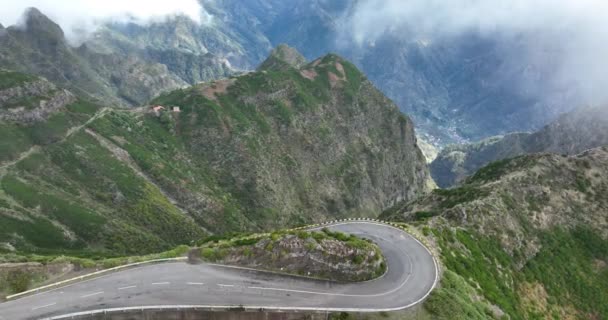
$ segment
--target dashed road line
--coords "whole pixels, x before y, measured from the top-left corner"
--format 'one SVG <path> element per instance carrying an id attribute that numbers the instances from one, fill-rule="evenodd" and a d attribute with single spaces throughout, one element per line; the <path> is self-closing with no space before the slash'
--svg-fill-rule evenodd
<path id="1" fill-rule="evenodd" d="M 154 282 L 156 283 L 151 283 L 151 285 L 168 285 L 171 283 L 169 282 Z"/>
<path id="2" fill-rule="evenodd" d="M 204 285 L 204 283 L 198 282 L 187 282 L 187 285 L 196 285 L 200 286 Z"/>
<path id="3" fill-rule="evenodd" d="M 99 295 L 104 293 L 104 291 L 99 291 L 101 292 L 97 292 L 89 294 L 82 296 L 81 297 L 81 298 L 85 298 L 94 296 Z"/>
<path id="4" fill-rule="evenodd" d="M 236 285 L 224 284 L 217 284 L 218 286 L 223 287 L 233 287 Z"/>
<path id="5" fill-rule="evenodd" d="M 138 287 L 134 285 L 133 286 L 129 286 L 123 287 L 118 288 L 118 290 L 125 290 L 130 289 Z"/>
<path id="6" fill-rule="evenodd" d="M 32 308 L 31 310 L 34 311 L 32 310 L 36 310 L 52 306 L 56 305 L 56 303 L 52 303 L 45 305 Z M 2 318 L 1 316 L 0 318 Z"/>

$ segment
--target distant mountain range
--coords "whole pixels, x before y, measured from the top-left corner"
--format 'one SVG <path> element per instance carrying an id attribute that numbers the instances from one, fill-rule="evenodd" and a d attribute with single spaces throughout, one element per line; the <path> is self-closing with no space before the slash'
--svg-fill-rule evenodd
<path id="1" fill-rule="evenodd" d="M 449 146 L 443 149 L 430 165 L 431 172 L 434 179 L 440 187 L 449 187 L 459 183 L 482 167 L 492 162 L 531 153 L 552 153 L 573 155 L 592 148 L 608 145 L 608 108 L 603 106 L 582 108 L 562 115 L 556 120 L 535 133 L 514 133 L 503 136 L 492 137 L 476 143 Z"/>
<path id="2" fill-rule="evenodd" d="M 36 10 L 29 11 L 25 28 L 10 27 L 0 31 L 0 66 L 25 72 L 42 75 L 58 83 L 117 104 L 130 106 L 143 104 L 158 93 L 203 81 L 218 79 L 246 70 L 253 70 L 263 61 L 273 47 L 281 43 L 290 44 L 310 59 L 335 51 L 358 65 L 378 87 L 415 121 L 421 136 L 436 145 L 475 140 L 509 132 L 534 130 L 553 120 L 561 113 L 578 106 L 581 102 L 572 86 L 546 88 L 541 85 L 554 76 L 553 56 L 539 57 L 532 62 L 508 58 L 526 50 L 527 46 L 537 40 L 530 37 L 508 38 L 488 38 L 476 33 L 431 40 L 422 38 L 414 32 L 408 37 L 406 31 L 384 34 L 372 43 L 357 44 L 344 28 L 344 21 L 353 9 L 352 1 L 298 0 L 288 2 L 276 0 L 226 1 L 204 1 L 204 8 L 214 17 L 211 23 L 197 24 L 183 16 L 145 25 L 112 23 L 101 27 L 79 47 L 71 47 L 64 38 L 61 29 Z"/>

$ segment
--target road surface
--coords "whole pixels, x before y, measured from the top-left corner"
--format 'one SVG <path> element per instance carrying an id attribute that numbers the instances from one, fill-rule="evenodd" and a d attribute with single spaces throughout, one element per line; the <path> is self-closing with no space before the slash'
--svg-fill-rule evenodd
<path id="1" fill-rule="evenodd" d="M 357 283 L 336 283 L 222 266 L 202 264 L 198 265 L 176 262 L 143 266 L 118 272 L 0 304 L 0 320 L 42 319 L 95 310 L 138 307 L 243 307 L 258 309 L 342 311 L 387 311 L 407 308 L 423 301 L 434 287 L 437 280 L 437 267 L 434 259 L 428 250 L 414 238 L 401 230 L 387 225 L 365 222 L 347 222 L 329 226 L 329 229 L 350 233 L 373 240 L 381 248 L 386 259 L 388 268 L 385 275 L 375 280 Z"/>

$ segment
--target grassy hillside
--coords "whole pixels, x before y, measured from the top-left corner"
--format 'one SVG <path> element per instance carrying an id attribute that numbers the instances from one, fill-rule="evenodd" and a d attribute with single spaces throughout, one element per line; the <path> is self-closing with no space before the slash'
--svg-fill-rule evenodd
<path id="1" fill-rule="evenodd" d="M 400 205 L 384 213 L 384 218 L 416 224 L 440 254 L 444 270 L 442 285 L 425 304 L 426 309 L 438 319 L 474 319 L 497 318 L 526 319 L 604 319 L 608 317 L 608 213 L 608 199 L 605 195 L 608 189 L 608 148 L 594 149 L 577 156 L 545 155 L 525 156 L 493 163 L 479 171 L 459 188 L 440 190 L 418 200 Z"/>
<path id="2" fill-rule="evenodd" d="M 8 151 L 0 176 L 0 242 L 5 251 L 63 253 L 91 256 L 101 256 L 156 252 L 192 241 L 210 233 L 267 229 L 333 218 L 353 216 L 371 216 L 399 200 L 409 200 L 427 189 L 428 175 L 421 152 L 417 147 L 412 123 L 351 64 L 334 55 L 329 55 L 297 69 L 287 62 L 281 70 L 265 70 L 169 93 L 151 102 L 167 107 L 157 116 L 148 106 L 132 110 L 107 109 L 76 101 L 28 123 L 15 119 L 2 121 L 3 130 L 26 141 L 4 147 Z M 180 112 L 169 111 L 170 106 L 179 106 Z"/>

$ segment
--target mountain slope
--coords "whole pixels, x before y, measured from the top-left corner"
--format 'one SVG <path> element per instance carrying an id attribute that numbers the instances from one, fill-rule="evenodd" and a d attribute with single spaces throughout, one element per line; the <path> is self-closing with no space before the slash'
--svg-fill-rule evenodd
<path id="1" fill-rule="evenodd" d="M 425 306 L 438 318 L 445 319 L 500 318 L 506 314 L 512 319 L 549 318 L 570 319 L 605 319 L 608 315 L 608 267 L 608 198 L 604 197 L 608 189 L 608 149 L 599 147 L 575 156 L 547 154 L 528 155 L 493 163 L 481 169 L 460 187 L 447 190 L 436 190 L 431 194 L 409 203 L 403 203 L 383 213 L 384 218 L 399 221 L 407 221 L 420 227 L 426 238 L 440 253 L 445 272 L 442 288 L 436 291 Z"/>
<path id="2" fill-rule="evenodd" d="M 543 152 L 548 152 L 562 154 L 576 154 L 588 149 L 608 145 L 608 110 L 604 107 L 596 107 L 592 108 L 582 108 L 563 115 L 537 132 L 533 133 L 514 133 L 499 137 L 490 138 L 477 143 L 451 146 L 444 148 L 430 166 L 432 176 L 439 186 L 448 187 L 457 184 L 476 171 L 490 162 L 513 157 L 520 155 Z"/>
<path id="3" fill-rule="evenodd" d="M 192 237 L 205 234 L 194 223 L 169 202 L 153 184 L 138 176 L 95 141 L 87 132 L 87 127 L 106 115 L 108 110 L 87 99 L 82 98 L 43 79 L 11 71 L 0 71 L 0 130 L 2 134 L 0 166 L 0 234 L 1 250 L 35 251 L 44 253 L 63 252 L 92 255 L 100 251 L 122 252 L 153 251 L 185 242 Z M 104 177 L 93 181 L 88 179 L 95 174 Z M 105 184 L 111 190 L 91 187 Z"/>
<path id="4" fill-rule="evenodd" d="M 429 176 L 423 156 L 417 147 L 412 123 L 351 64 L 336 55 L 328 55 L 298 69 L 293 67 L 260 71 L 171 92 L 156 99 L 152 104 L 166 106 L 157 114 L 148 107 L 125 110 L 108 109 L 90 110 L 89 118 L 61 138 L 45 144 L 22 156 L 20 148 L 2 170 L 0 198 L 2 202 L 1 217 L 7 221 L 0 233 L 6 248 L 22 251 L 53 252 L 69 249 L 77 253 L 116 254 L 154 252 L 197 239 L 209 232 L 230 232 L 244 230 L 259 230 L 340 217 L 371 216 L 401 200 L 410 200 L 428 189 Z M 172 111 L 173 106 L 180 107 L 180 112 Z M 8 132 L 18 132 L 10 126 Z M 15 221 L 30 221 L 21 225 Z"/>

